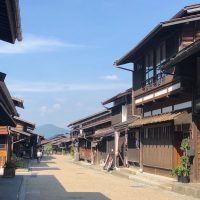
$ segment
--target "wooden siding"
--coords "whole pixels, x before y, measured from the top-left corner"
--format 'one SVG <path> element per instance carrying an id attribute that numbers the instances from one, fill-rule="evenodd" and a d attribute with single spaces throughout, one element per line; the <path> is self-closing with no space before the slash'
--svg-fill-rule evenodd
<path id="1" fill-rule="evenodd" d="M 128 118 L 132 116 L 133 112 L 132 114 L 132 104 L 127 104 L 127 114 Z"/>
<path id="2" fill-rule="evenodd" d="M 97 149 L 98 153 L 98 160 L 101 161 L 99 160 L 104 160 L 104 162 L 108 154 L 114 154 L 114 149 L 115 151 L 114 144 L 114 137 L 105 137 L 98 145 L 97 147 L 98 151 Z"/>
<path id="3" fill-rule="evenodd" d="M 79 151 L 79 155 L 80 159 L 91 161 L 91 149 L 89 149 L 81 148 L 80 146 Z"/>
<path id="4" fill-rule="evenodd" d="M 173 143 L 172 139 L 173 135 L 173 131 L 171 127 L 170 130 L 169 134 L 163 133 L 165 132 L 160 132 L 160 134 L 159 136 L 154 133 L 154 132 L 146 138 L 145 139 L 145 134 L 143 131 L 142 140 L 142 149 L 143 165 L 146 166 L 163 169 L 172 169 L 173 165 Z M 147 128 L 157 128 L 161 129 L 158 127 L 170 126 L 170 124 L 162 124 L 160 125 L 155 125 L 145 127 Z M 161 131 L 163 130 L 158 130 Z"/>
<path id="5" fill-rule="evenodd" d="M 128 148 L 127 153 L 127 157 L 128 161 L 132 162 L 136 162 L 139 163 L 140 150 L 138 149 L 136 149 Z"/>
<path id="6" fill-rule="evenodd" d="M 173 148 L 172 144 L 170 145 L 144 145 L 143 148 L 143 165 L 144 165 L 156 168 L 168 169 L 172 169 L 173 165 L 172 166 L 173 161 L 172 158 L 173 152 Z"/>
<path id="7" fill-rule="evenodd" d="M 194 23 L 190 23 L 188 24 L 184 24 L 182 28 L 181 40 L 181 44 L 180 45 L 179 50 L 181 50 L 186 47 L 192 43 L 193 43 L 195 38 L 193 37 L 195 36 L 194 31 Z"/>
<path id="8" fill-rule="evenodd" d="M 118 114 L 116 114 L 112 116 L 112 125 L 118 124 L 118 123 L 122 122 L 122 116 L 121 112 Z"/>

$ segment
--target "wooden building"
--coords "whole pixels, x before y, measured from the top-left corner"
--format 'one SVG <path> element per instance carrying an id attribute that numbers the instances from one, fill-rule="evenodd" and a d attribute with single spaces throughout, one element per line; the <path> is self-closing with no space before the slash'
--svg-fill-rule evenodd
<path id="1" fill-rule="evenodd" d="M 162 22 L 157 25 L 141 42 L 124 56 L 115 62 L 116 67 L 128 63 L 134 63 L 133 72 L 133 89 L 134 93 L 133 102 L 133 109 L 135 113 L 138 109 L 142 109 L 143 117 L 133 122 L 129 127 L 138 131 L 140 135 L 140 167 L 145 171 L 169 176 L 171 169 L 179 163 L 182 152 L 180 148 L 180 144 L 183 138 L 190 137 L 190 148 L 194 150 L 193 161 L 191 164 L 190 178 L 192 182 L 200 182 L 200 124 L 199 120 L 200 108 L 200 83 L 199 79 L 200 69 L 200 61 L 199 57 L 200 51 L 200 4 L 189 6 L 184 8 L 168 21 Z"/>
<path id="2" fill-rule="evenodd" d="M 13 145 L 12 146 L 12 153 L 16 154 L 17 156 L 30 158 L 34 158 L 36 154 L 38 141 L 37 134 L 36 134 L 32 132 L 35 128 L 35 124 L 34 124 L 31 122 L 29 122 L 18 117 L 15 117 L 15 120 L 17 124 L 16 128 L 11 127 L 10 130 L 11 130 L 12 140 Z"/>
<path id="3" fill-rule="evenodd" d="M 0 97 L 0 167 L 2 167 L 5 163 L 7 159 L 11 157 L 11 138 L 8 126 L 16 127 L 16 123 L 14 119 L 14 116 L 19 116 L 19 115 L 15 107 L 15 103 L 12 98 L 6 86 L 4 81 L 6 76 L 4 73 L 0 73 Z"/>
<path id="4" fill-rule="evenodd" d="M 112 103 L 111 107 L 108 108 L 111 110 L 111 124 L 113 129 L 115 133 L 115 152 L 116 166 L 126 166 L 130 163 L 139 163 L 139 146 L 135 145 L 140 141 L 139 135 L 134 132 L 129 130 L 128 125 L 130 124 L 139 117 L 138 115 L 134 115 L 132 105 L 132 87 L 124 92 L 116 95 L 108 99 L 102 103 L 105 107 L 106 106 Z"/>
<path id="5" fill-rule="evenodd" d="M 71 134 L 70 132 L 71 137 L 74 142 L 76 150 L 77 155 L 76 155 L 78 160 L 80 159 L 87 160 L 91 162 L 98 162 L 101 160 L 106 158 L 106 155 L 110 149 L 107 144 L 109 143 L 107 136 L 106 131 L 107 130 L 111 128 L 111 121 L 110 116 L 111 112 L 108 110 L 104 110 L 102 111 L 94 114 L 76 121 L 71 123 L 67 126 L 71 128 Z M 106 139 L 103 137 L 106 136 Z"/>
<path id="6" fill-rule="evenodd" d="M 14 122 L 13 116 L 18 116 L 14 103 L 12 99 L 4 81 L 6 76 L 7 75 L 1 72 L 0 73 L 0 127 L 0 167 L 1 165 L 2 167 L 5 162 L 7 157 L 11 157 L 7 153 L 11 151 L 7 152 L 8 146 L 4 145 L 10 141 L 8 135 L 9 130 L 5 127 L 10 126 L 11 126 L 15 127 L 16 125 L 15 120 Z M 0 40 L 11 43 L 15 43 L 15 40 L 18 39 L 18 41 L 22 41 L 20 15 L 18 1 L 16 0 L 4 0 L 6 1 L 1 0 L 0 3 Z"/>
<path id="7" fill-rule="evenodd" d="M 24 120 L 20 118 L 18 113 L 16 113 L 16 115 L 12 117 L 14 123 L 12 124 L 7 124 L 7 126 L 0 126 L 0 168 L 4 167 L 5 162 L 9 162 L 11 159 L 12 154 L 14 154 L 19 157 L 35 158 L 36 156 L 36 152 L 39 144 L 42 137 L 37 134 L 32 132 L 35 128 L 35 124 L 32 123 Z M 14 97 L 10 97 L 14 107 L 16 106 L 22 108 L 24 108 L 23 100 Z"/>

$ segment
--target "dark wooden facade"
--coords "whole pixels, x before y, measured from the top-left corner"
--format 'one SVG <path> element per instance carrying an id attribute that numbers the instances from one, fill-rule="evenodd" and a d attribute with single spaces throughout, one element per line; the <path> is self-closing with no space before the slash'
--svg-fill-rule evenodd
<path id="1" fill-rule="evenodd" d="M 1 0 L 0 3 L 0 14 L 1 12 L 0 19 L 0 39 L 5 41 L 7 42 L 14 43 L 17 38 L 20 42 L 22 40 L 21 29 L 20 13 L 19 8 L 19 1 L 17 0 Z"/>
<path id="2" fill-rule="evenodd" d="M 191 148 L 195 148 L 195 154 L 190 175 L 191 181 L 200 181 L 200 153 L 199 129 L 200 125 L 199 121 L 200 105 L 199 57 L 200 51 L 199 37 L 200 33 L 199 9 L 200 5 L 196 5 L 186 7 L 169 21 L 163 22 L 157 26 L 133 49 L 120 59 L 115 62 L 116 66 L 128 63 L 134 63 L 133 74 L 133 89 L 134 93 L 133 104 L 133 109 L 136 113 L 138 109 L 142 109 L 142 119 L 138 119 L 130 125 L 131 129 L 140 131 L 140 167 L 149 172 L 160 174 L 170 175 L 170 170 L 180 162 L 180 157 L 182 153 L 180 149 L 180 145 L 182 138 L 190 137 Z M 196 112 L 193 111 L 196 107 Z"/>
<path id="3" fill-rule="evenodd" d="M 139 164 L 139 146 L 136 147 L 135 142 L 136 144 L 136 138 L 134 133 L 128 129 L 128 125 L 138 118 L 138 116 L 134 115 L 132 104 L 132 87 L 124 92 L 117 95 L 103 102 L 103 106 L 108 104 L 113 103 L 113 105 L 110 109 L 112 114 L 111 115 L 112 126 L 114 130 L 114 131 L 119 133 L 119 138 L 112 138 L 119 142 L 116 143 L 117 147 L 116 146 L 115 152 L 117 149 L 116 156 L 116 165 L 119 166 L 127 166 L 129 162 L 138 162 Z M 139 139 L 138 137 L 138 141 L 139 143 Z"/>
<path id="4" fill-rule="evenodd" d="M 107 144 L 107 139 L 100 139 L 98 138 L 103 138 L 102 133 L 107 129 L 111 127 L 111 113 L 108 109 L 103 111 L 99 112 L 69 124 L 68 126 L 71 128 L 71 138 L 73 142 L 74 140 L 75 148 L 78 148 L 74 151 L 79 153 L 76 159 L 80 159 L 89 161 L 93 163 L 94 162 L 99 163 L 100 161 L 101 160 L 105 158 L 104 154 L 108 153 Z"/>

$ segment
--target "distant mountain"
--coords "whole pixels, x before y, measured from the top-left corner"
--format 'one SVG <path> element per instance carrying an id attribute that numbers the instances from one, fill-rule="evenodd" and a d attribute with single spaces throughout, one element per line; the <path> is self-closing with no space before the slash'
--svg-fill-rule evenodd
<path id="1" fill-rule="evenodd" d="M 61 128 L 52 124 L 44 124 L 46 125 L 38 126 L 35 130 L 35 132 L 39 134 L 44 136 L 47 139 L 58 134 L 65 134 L 69 132 L 68 130 Z"/>

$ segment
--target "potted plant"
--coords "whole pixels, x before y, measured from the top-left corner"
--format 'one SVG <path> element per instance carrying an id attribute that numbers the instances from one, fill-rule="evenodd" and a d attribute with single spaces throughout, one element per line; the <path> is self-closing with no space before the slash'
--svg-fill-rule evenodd
<path id="1" fill-rule="evenodd" d="M 11 162 L 6 162 L 3 167 L 4 169 L 3 177 L 7 178 L 11 178 L 15 176 L 15 171 L 16 167 L 15 163 Z"/>
<path id="2" fill-rule="evenodd" d="M 172 169 L 172 174 L 173 176 L 177 176 L 179 182 L 185 183 L 189 183 L 189 176 L 190 168 L 189 155 L 188 157 L 187 152 L 190 148 L 189 142 L 189 138 L 184 138 L 181 143 L 181 149 L 183 152 L 183 156 L 181 158 L 181 164 L 177 166 Z"/>

